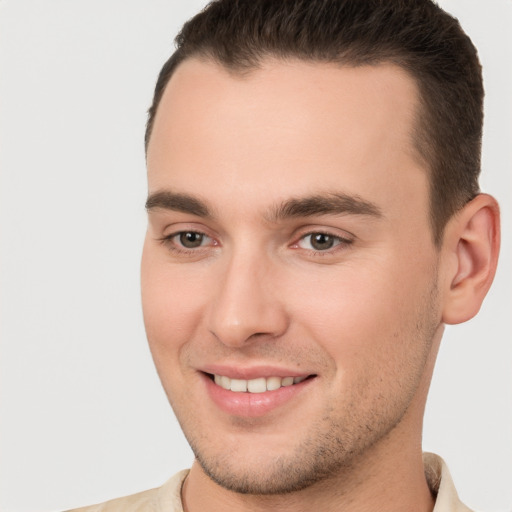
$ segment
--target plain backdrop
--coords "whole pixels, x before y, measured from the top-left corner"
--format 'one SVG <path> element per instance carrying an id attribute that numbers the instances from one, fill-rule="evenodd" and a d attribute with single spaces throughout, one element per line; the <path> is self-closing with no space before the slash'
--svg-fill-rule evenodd
<path id="1" fill-rule="evenodd" d="M 181 24 L 205 3 L 198 0 L 0 0 L 0 134 L 1 308 L 0 511 L 5 512 L 48 512 L 93 503 L 160 485 L 175 472 L 190 465 L 192 457 L 158 381 L 145 340 L 139 297 L 139 262 L 145 226 L 145 169 L 142 133 L 158 70 L 172 51 L 174 37 Z M 457 16 L 480 50 L 487 92 L 482 187 L 500 200 L 503 218 L 503 250 L 496 281 L 478 317 L 464 325 L 448 328 L 442 346 L 425 417 L 424 448 L 442 454 L 448 463 L 462 499 L 479 511 L 512 511 L 512 208 L 512 2 L 508 0 L 443 0 L 440 4 Z"/>

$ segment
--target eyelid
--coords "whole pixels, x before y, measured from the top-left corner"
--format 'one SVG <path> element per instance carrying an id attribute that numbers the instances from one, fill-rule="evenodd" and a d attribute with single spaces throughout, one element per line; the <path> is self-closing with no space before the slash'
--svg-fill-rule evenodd
<path id="1" fill-rule="evenodd" d="M 318 225 L 308 225 L 296 230 L 293 236 L 293 238 L 297 241 L 309 235 L 316 234 L 322 234 L 334 237 L 340 239 L 344 241 L 355 241 L 357 237 L 349 231 L 338 228 L 326 226 Z"/>
<path id="2" fill-rule="evenodd" d="M 184 234 L 193 234 L 198 235 L 202 237 L 202 241 L 213 240 L 210 236 L 204 233 L 199 231 L 189 230 L 180 230 L 164 237 L 162 237 L 166 240 L 173 241 L 171 240 L 176 239 L 179 237 Z M 203 243 L 201 245 L 196 248 L 204 247 Z M 182 247 L 188 250 L 192 249 L 190 248 Z"/>
<path id="3" fill-rule="evenodd" d="M 344 231 L 342 235 L 338 230 L 324 227 L 320 227 L 308 226 L 307 228 L 303 228 L 294 238 L 295 241 L 289 246 L 293 249 L 298 249 L 320 255 L 327 255 L 332 254 L 337 251 L 345 249 L 355 242 L 356 237 L 350 233 Z M 325 235 L 337 240 L 337 242 L 333 247 L 323 250 L 317 250 L 313 248 L 309 249 L 300 247 L 299 243 L 309 236 L 317 235 L 315 234 L 320 234 Z"/>
<path id="4" fill-rule="evenodd" d="M 174 231 L 170 233 L 159 238 L 161 240 L 171 240 L 176 237 L 183 234 L 190 233 L 201 235 L 203 238 L 208 239 L 214 240 L 213 237 L 212 237 L 203 231 L 198 230 L 194 229 L 179 229 L 181 230 Z"/>
<path id="5" fill-rule="evenodd" d="M 189 232 L 201 234 L 207 237 L 214 239 L 218 238 L 217 234 L 208 227 L 201 223 L 195 222 L 179 221 L 177 222 L 167 223 L 158 229 L 162 234 L 161 238 L 171 238 L 179 234 Z"/>
<path id="6" fill-rule="evenodd" d="M 170 232 L 155 239 L 168 249 L 172 253 L 176 255 L 191 256 L 198 256 L 211 249 L 220 246 L 220 243 L 210 230 L 201 225 L 201 227 L 194 223 L 188 223 L 187 222 L 170 224 L 164 227 L 163 233 Z M 183 246 L 175 238 L 184 233 L 195 233 L 203 236 L 207 241 L 207 243 L 193 248 Z"/>

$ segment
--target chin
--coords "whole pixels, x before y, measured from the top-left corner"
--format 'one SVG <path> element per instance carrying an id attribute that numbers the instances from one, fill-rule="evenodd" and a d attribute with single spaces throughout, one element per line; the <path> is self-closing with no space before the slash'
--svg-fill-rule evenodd
<path id="1" fill-rule="evenodd" d="M 223 488 L 240 494 L 261 495 L 281 495 L 299 491 L 327 478 L 325 467 L 321 468 L 314 464 L 305 466 L 304 461 L 291 462 L 278 458 L 268 463 L 264 469 L 260 467 L 255 471 L 253 467 L 249 468 L 234 468 L 208 460 L 196 459 L 206 475 Z"/>
<path id="2" fill-rule="evenodd" d="M 189 440 L 197 462 L 207 476 L 214 482 L 225 489 L 241 494 L 260 495 L 281 495 L 299 491 L 318 483 L 337 478 L 354 462 L 353 452 L 348 449 L 343 439 L 334 435 L 324 433 L 320 443 L 317 436 L 306 436 L 310 441 L 303 441 L 293 446 L 262 446 L 260 451 L 253 447 L 259 445 L 256 437 L 252 446 L 244 450 L 242 442 L 237 448 L 226 449 L 226 444 L 223 451 L 213 453 L 209 450 L 204 450 L 194 440 Z"/>

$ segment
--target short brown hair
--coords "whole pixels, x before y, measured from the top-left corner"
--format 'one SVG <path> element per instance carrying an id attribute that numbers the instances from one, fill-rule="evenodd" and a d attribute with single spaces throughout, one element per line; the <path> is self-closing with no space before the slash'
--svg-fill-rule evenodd
<path id="1" fill-rule="evenodd" d="M 481 69 L 476 49 L 457 21 L 430 0 L 215 0 L 185 24 L 176 38 L 176 50 L 163 67 L 157 81 L 153 102 L 148 112 L 145 142 L 147 149 L 157 110 L 165 88 L 177 66 L 186 59 L 195 57 L 212 60 L 235 72 L 241 72 L 257 68 L 266 57 L 272 57 L 358 66 L 389 62 L 399 65 L 416 80 L 420 94 L 420 105 L 415 132 L 415 146 L 431 172 L 430 185 L 431 220 L 435 242 L 439 245 L 447 220 L 479 192 L 478 179 L 480 168 L 483 110 L 483 89 Z"/>

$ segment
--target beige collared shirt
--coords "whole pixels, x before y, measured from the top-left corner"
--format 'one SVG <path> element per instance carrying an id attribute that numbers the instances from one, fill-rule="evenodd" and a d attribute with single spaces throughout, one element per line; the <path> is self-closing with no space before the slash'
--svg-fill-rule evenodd
<path id="1" fill-rule="evenodd" d="M 184 480 L 188 474 L 188 470 L 183 470 L 176 474 L 161 487 L 145 491 L 125 497 L 112 500 L 101 504 L 76 509 L 67 512 L 183 512 L 181 497 L 181 488 Z M 423 457 L 426 477 L 433 494 L 437 496 L 433 512 L 473 512 L 460 502 L 447 466 L 441 458 L 434 454 L 425 453 Z"/>

